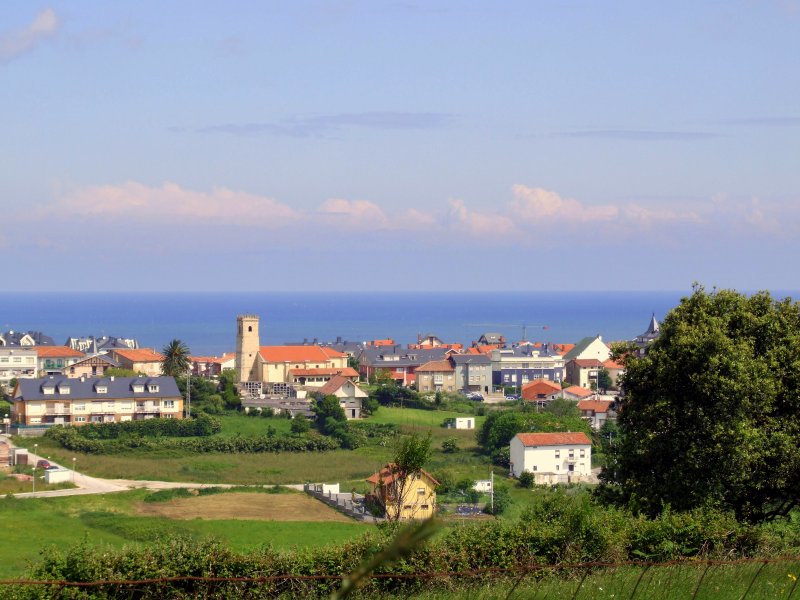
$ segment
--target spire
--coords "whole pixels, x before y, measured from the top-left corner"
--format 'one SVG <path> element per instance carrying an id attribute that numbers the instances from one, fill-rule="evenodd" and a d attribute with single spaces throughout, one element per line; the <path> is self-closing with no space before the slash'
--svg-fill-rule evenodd
<path id="1" fill-rule="evenodd" d="M 660 331 L 660 326 L 653 312 L 651 319 L 648 329 L 646 333 L 651 334 L 658 334 Z"/>

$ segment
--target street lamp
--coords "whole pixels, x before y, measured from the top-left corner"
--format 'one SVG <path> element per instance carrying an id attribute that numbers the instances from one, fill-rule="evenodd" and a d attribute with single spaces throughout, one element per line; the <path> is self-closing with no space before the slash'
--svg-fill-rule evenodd
<path id="1" fill-rule="evenodd" d="M 187 418 L 191 417 L 191 376 L 192 372 L 191 367 L 191 363 L 187 372 L 187 385 L 186 408 L 186 414 Z"/>
<path id="2" fill-rule="evenodd" d="M 75 481 L 75 475 L 76 461 L 76 457 L 73 457 L 72 460 L 73 467 L 72 472 L 72 482 L 74 485 Z"/>

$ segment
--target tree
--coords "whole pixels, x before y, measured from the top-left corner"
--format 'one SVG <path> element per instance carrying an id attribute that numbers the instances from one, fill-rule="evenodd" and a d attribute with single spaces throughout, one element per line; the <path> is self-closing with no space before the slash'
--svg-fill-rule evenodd
<path id="1" fill-rule="evenodd" d="M 456 437 L 449 437 L 444 440 L 441 445 L 443 453 L 454 453 L 458 451 L 458 445 Z"/>
<path id="2" fill-rule="evenodd" d="M 316 425 L 320 432 L 327 435 L 332 434 L 335 430 L 341 426 L 346 427 L 346 415 L 340 404 L 339 399 L 334 395 L 327 395 L 320 399 L 311 407 L 316 415 Z"/>
<path id="3" fill-rule="evenodd" d="M 179 339 L 174 339 L 163 348 L 162 353 L 163 357 L 162 364 L 162 374 L 174 377 L 186 376 L 190 367 L 190 351 L 187 345 Z"/>
<path id="4" fill-rule="evenodd" d="M 431 455 L 431 436 L 422 437 L 416 433 L 400 438 L 394 453 L 393 460 L 388 467 L 392 476 L 391 489 L 385 495 L 387 507 L 386 514 L 387 520 L 399 520 L 408 501 L 415 481 L 420 474 Z M 429 498 L 415 498 L 415 504 L 411 505 L 416 507 L 418 502 L 430 502 Z"/>
<path id="5" fill-rule="evenodd" d="M 788 298 L 779 302 L 763 291 L 748 297 L 733 291 L 707 291 L 695 284 L 693 292 L 665 317 L 659 338 L 650 345 L 645 356 L 638 356 L 630 349 L 618 349 L 614 357 L 626 367 L 620 382 L 624 393 L 619 401 L 618 434 L 609 449 L 610 460 L 602 475 L 601 493 L 648 514 L 657 515 L 666 504 L 679 511 L 712 504 L 734 511 L 740 519 L 759 521 L 787 514 L 800 500 L 800 351 L 800 307 Z"/>
<path id="6" fill-rule="evenodd" d="M 600 390 L 605 391 L 614 387 L 614 383 L 608 371 L 604 366 L 598 372 L 597 386 Z"/>
<path id="7" fill-rule="evenodd" d="M 577 418 L 581 418 L 581 413 L 577 406 L 577 402 L 563 398 L 555 398 L 546 403 L 546 404 L 542 411 L 551 414 L 555 416 L 564 418 L 568 417 Z"/>
<path id="8" fill-rule="evenodd" d="M 296 435 L 301 435 L 307 433 L 310 429 L 310 424 L 308 420 L 304 415 L 298 414 L 292 420 L 290 427 L 291 432 Z"/>

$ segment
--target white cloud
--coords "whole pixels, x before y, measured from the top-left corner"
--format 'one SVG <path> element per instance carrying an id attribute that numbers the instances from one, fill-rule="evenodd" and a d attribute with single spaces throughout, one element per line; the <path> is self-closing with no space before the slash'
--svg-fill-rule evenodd
<path id="1" fill-rule="evenodd" d="M 457 230 L 461 230 L 474 235 L 481 236 L 487 241 L 497 241 L 499 236 L 506 237 L 518 234 L 519 232 L 513 220 L 506 215 L 469 210 L 461 199 L 452 199 L 448 201 L 450 222 Z"/>
<path id="2" fill-rule="evenodd" d="M 6 63 L 34 49 L 37 43 L 56 32 L 59 24 L 58 18 L 54 10 L 50 8 L 46 8 L 38 13 L 33 22 L 23 29 L 9 32 L 0 35 L 0 63 Z"/>
<path id="3" fill-rule="evenodd" d="M 363 200 L 350 200 L 334 198 L 324 202 L 320 208 L 320 213 L 324 215 L 341 217 L 348 223 L 352 225 L 367 226 L 385 228 L 389 226 L 390 221 L 382 209 L 377 205 L 371 202 Z"/>
<path id="4" fill-rule="evenodd" d="M 511 187 L 514 198 L 510 206 L 510 212 L 514 217 L 528 221 L 566 221 L 574 223 L 581 223 L 614 220 L 619 214 L 619 208 L 612 205 L 585 205 L 573 199 L 563 199 L 557 193 L 540 188 L 532 188 L 518 183 Z"/>
<path id="5" fill-rule="evenodd" d="M 238 224 L 277 227 L 286 222 L 298 218 L 298 214 L 288 206 L 271 198 L 232 190 L 223 187 L 215 188 L 210 192 L 199 192 L 183 188 L 174 183 L 166 182 L 159 187 L 151 187 L 135 182 L 127 182 L 121 185 L 90 186 L 75 190 L 57 199 L 55 207 L 46 209 L 45 213 L 83 217 L 120 218 L 140 220 L 171 221 L 185 220 L 210 221 L 222 224 Z"/>

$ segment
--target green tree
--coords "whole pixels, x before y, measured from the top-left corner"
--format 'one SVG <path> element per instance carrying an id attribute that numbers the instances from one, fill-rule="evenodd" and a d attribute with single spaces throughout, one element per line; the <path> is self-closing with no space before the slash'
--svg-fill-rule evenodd
<path id="1" fill-rule="evenodd" d="M 444 440 L 441 445 L 443 453 L 454 453 L 458 451 L 458 445 L 456 437 L 449 437 Z"/>
<path id="2" fill-rule="evenodd" d="M 296 435 L 301 435 L 307 433 L 310 429 L 310 424 L 308 419 L 302 414 L 297 414 L 292 420 L 290 427 L 291 432 Z"/>
<path id="3" fill-rule="evenodd" d="M 575 418 L 581 418 L 581 412 L 577 407 L 577 403 L 574 401 L 562 398 L 556 398 L 546 403 L 546 404 L 542 411 L 558 417 L 566 418 L 570 417 Z"/>
<path id="4" fill-rule="evenodd" d="M 394 476 L 391 493 L 385 495 L 387 502 L 391 504 L 394 510 L 387 510 L 386 515 L 388 519 L 398 520 L 402 514 L 403 508 L 414 482 L 431 456 L 431 433 L 424 437 L 416 433 L 400 438 L 395 449 L 390 469 Z"/>
<path id="5" fill-rule="evenodd" d="M 529 489 L 534 486 L 535 480 L 533 473 L 529 471 L 523 471 L 518 478 L 518 483 L 520 487 Z"/>
<path id="6" fill-rule="evenodd" d="M 339 399 L 334 395 L 328 395 L 319 399 L 312 407 L 312 409 L 316 415 L 316 424 L 319 431 L 327 435 L 331 434 L 340 426 L 346 426 L 346 415 L 340 404 Z"/>
<path id="7" fill-rule="evenodd" d="M 174 339 L 162 349 L 163 360 L 162 358 L 162 373 L 168 376 L 177 377 L 186 376 L 190 366 L 190 351 L 187 345 L 179 339 Z"/>
<path id="8" fill-rule="evenodd" d="M 658 514 L 666 504 L 680 511 L 711 504 L 735 511 L 739 518 L 756 521 L 787 514 L 800 500 L 800 307 L 790 299 L 776 301 L 765 291 L 747 297 L 734 291 L 707 291 L 695 284 L 693 292 L 665 317 L 659 338 L 651 344 L 642 358 L 629 351 L 616 351 L 625 366 L 618 422 L 619 432 L 609 450 L 610 460 L 602 475 L 601 493 L 651 515 Z"/>
<path id="9" fill-rule="evenodd" d="M 614 387 L 614 383 L 608 371 L 604 366 L 598 372 L 597 386 L 600 390 L 605 391 Z"/>
<path id="10" fill-rule="evenodd" d="M 502 449 L 507 449 L 511 440 L 517 433 L 526 432 L 564 432 L 569 431 L 590 433 L 590 428 L 586 421 L 575 415 L 559 416 L 545 412 L 538 413 L 523 409 L 518 410 L 493 411 L 487 417 L 483 424 L 477 431 L 476 436 L 479 444 L 487 455 Z"/>
<path id="11" fill-rule="evenodd" d="M 507 488 L 500 486 L 495 486 L 494 493 L 493 502 L 486 505 L 484 512 L 497 516 L 503 513 L 511 505 L 513 501 Z"/>

